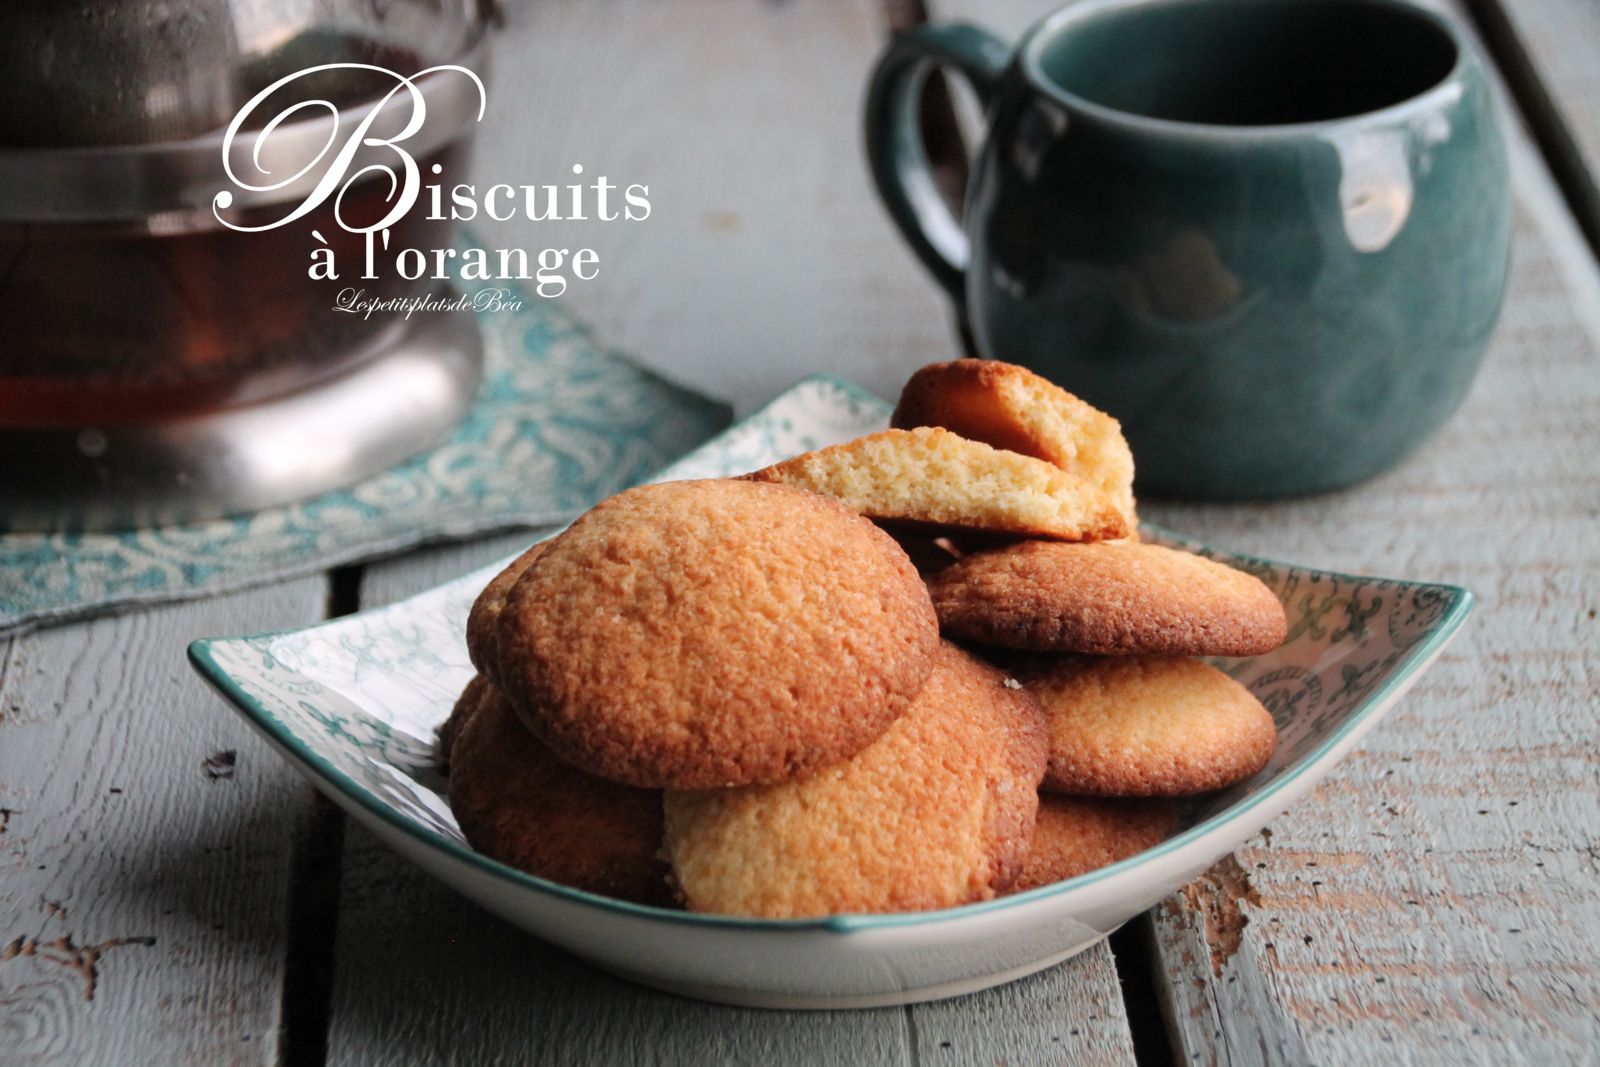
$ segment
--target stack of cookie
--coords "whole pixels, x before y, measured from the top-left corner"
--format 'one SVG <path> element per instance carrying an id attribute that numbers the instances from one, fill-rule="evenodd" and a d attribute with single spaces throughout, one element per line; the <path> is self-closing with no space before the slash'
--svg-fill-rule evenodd
<path id="1" fill-rule="evenodd" d="M 999 363 L 964 361 L 927 367 L 908 382 L 891 429 L 732 480 L 679 482 L 633 489 L 602 502 L 562 534 L 519 557 L 485 588 L 468 619 L 468 647 L 478 672 L 440 734 L 452 806 L 470 843 L 493 858 L 569 886 L 640 902 L 762 918 L 930 909 L 972 902 L 1070 876 L 1148 847 L 1170 831 L 1172 811 L 1154 800 L 1216 789 L 1257 772 L 1276 745 L 1271 718 L 1239 685 L 1190 656 L 1258 654 L 1283 640 L 1283 610 L 1260 582 L 1215 563 L 1137 541 L 1131 458 L 1115 421 L 1027 371 Z"/>

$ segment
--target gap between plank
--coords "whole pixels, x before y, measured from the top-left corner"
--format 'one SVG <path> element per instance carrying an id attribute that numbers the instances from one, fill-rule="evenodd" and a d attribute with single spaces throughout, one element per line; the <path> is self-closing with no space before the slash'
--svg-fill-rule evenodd
<path id="1" fill-rule="evenodd" d="M 322 1067 L 326 1063 L 333 988 L 345 818 L 336 805 L 308 785 L 309 800 L 290 866 L 287 912 L 287 940 L 278 1061 L 285 1067 Z M 339 567 L 329 572 L 325 616 L 332 619 L 358 611 L 362 566 Z"/>
<path id="2" fill-rule="evenodd" d="M 915 1005 L 907 1004 L 901 1007 L 906 1035 L 907 1044 L 905 1061 L 909 1067 L 921 1067 L 922 1062 L 920 1046 L 920 1037 L 917 1023 L 914 1013 Z"/>
<path id="3" fill-rule="evenodd" d="M 1148 911 L 1134 918 L 1109 936 L 1109 946 L 1117 972 L 1136 1063 L 1144 1067 L 1177 1063 L 1168 1020 L 1162 1008 L 1163 999 L 1157 987 L 1158 961 L 1152 916 Z"/>
<path id="4" fill-rule="evenodd" d="M 328 588 L 325 606 L 325 618 L 331 619 L 355 613 L 360 607 L 360 588 L 364 570 L 363 565 L 350 565 L 333 569 L 328 576 Z"/>
<path id="5" fill-rule="evenodd" d="M 1556 102 L 1500 0 L 1463 0 L 1463 5 L 1508 88 L 1510 94 L 1560 192 L 1593 254 L 1600 259 L 1600 187 L 1585 165 L 1583 152 L 1565 121 Z"/>
<path id="6" fill-rule="evenodd" d="M 329 1019 L 333 986 L 344 829 L 342 812 L 312 786 L 306 787 L 311 797 L 291 865 L 288 899 L 287 945 L 280 1035 L 279 1062 L 286 1067 L 321 1067 L 326 1063 Z"/>

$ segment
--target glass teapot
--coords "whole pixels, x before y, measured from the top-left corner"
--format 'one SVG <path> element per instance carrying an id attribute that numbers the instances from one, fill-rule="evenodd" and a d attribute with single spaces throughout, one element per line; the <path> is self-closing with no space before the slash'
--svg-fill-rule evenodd
<path id="1" fill-rule="evenodd" d="M 309 198 L 335 153 L 326 150 L 371 111 L 373 137 L 400 130 L 425 102 L 426 122 L 405 144 L 421 167 L 458 177 L 483 106 L 488 30 L 496 19 L 488 0 L 8 0 L 0 9 L 0 311 L 8 336 L 0 360 L 0 529 L 129 526 L 247 511 L 354 481 L 432 443 L 463 413 L 477 382 L 479 343 L 469 324 L 342 314 L 333 308 L 338 284 L 310 276 L 307 259 L 320 242 L 341 260 L 360 261 L 367 227 L 386 217 L 394 190 L 379 169 L 286 224 L 272 226 Z M 414 209 L 392 222 L 392 247 L 446 247 L 451 226 Z M 383 270 L 362 285 L 376 299 L 405 298 L 442 284 Z M 297 462 L 289 456 L 309 436 L 345 462 Z M 382 145 L 359 148 L 344 174 L 384 162 Z M 466 67 L 473 77 L 441 69 L 414 78 L 414 93 L 397 82 L 442 65 Z M 396 367 L 429 364 L 406 378 Z"/>

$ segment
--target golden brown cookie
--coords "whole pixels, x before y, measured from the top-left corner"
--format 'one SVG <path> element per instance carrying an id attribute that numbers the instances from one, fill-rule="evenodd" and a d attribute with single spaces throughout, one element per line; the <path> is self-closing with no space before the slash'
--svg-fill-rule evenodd
<path id="1" fill-rule="evenodd" d="M 1050 722 L 1051 752 L 1043 788 L 1064 793 L 1101 796 L 1187 796 L 1223 788 L 1256 774 L 1267 762 L 1276 748 L 1277 736 L 1272 716 L 1244 686 L 1201 661 L 1178 657 L 1064 657 L 1018 672 L 1023 684 L 1041 703 Z"/>
<path id="2" fill-rule="evenodd" d="M 1033 827 L 1046 744 L 1041 711 L 1024 691 L 1006 687 L 1003 676 L 949 643 L 942 644 L 933 673 L 915 703 L 877 742 L 850 760 L 786 782 L 728 790 L 665 793 L 667 848 L 677 881 L 691 910 L 772 918 L 846 913 L 927 910 L 991 898 L 1009 887 L 1022 869 Z"/>
<path id="3" fill-rule="evenodd" d="M 498 623 L 503 686 L 530 728 L 563 759 L 592 773 L 642 787 L 703 788 L 776 781 L 846 758 L 875 741 L 910 704 L 932 668 L 938 627 L 924 587 L 909 559 L 887 534 L 835 501 L 787 487 L 729 479 L 647 485 L 615 495 L 576 521 L 514 586 Z"/>
<path id="4" fill-rule="evenodd" d="M 748 475 L 751 480 L 782 483 L 831 497 L 876 520 L 942 532 L 963 531 L 1074 541 L 1119 538 L 1128 532 L 1126 521 L 1106 493 L 1090 481 L 1038 459 L 995 448 L 939 428 L 925 427 L 911 430 L 892 429 L 802 455 Z"/>
<path id="5" fill-rule="evenodd" d="M 673 901 L 666 867 L 660 856 L 662 833 L 661 795 L 658 791 L 637 789 L 592 776 L 562 763 L 524 728 L 502 695 L 489 686 L 477 712 L 470 717 L 455 740 L 448 798 L 462 831 L 473 848 L 501 862 L 564 885 L 625 900 L 665 906 Z"/>
<path id="6" fill-rule="evenodd" d="M 466 629 L 466 640 L 469 657 L 474 667 L 490 679 L 498 680 L 499 662 L 497 626 L 499 617 L 510 591 L 551 541 L 545 540 L 533 545 L 512 561 L 488 583 L 476 599 L 469 614 Z"/>
<path id="7" fill-rule="evenodd" d="M 476 713 L 489 686 L 487 679 L 478 673 L 466 685 L 454 705 L 450 714 L 438 729 L 437 754 L 439 764 L 447 768 L 450 762 L 454 744 L 466 722 Z"/>
<path id="8" fill-rule="evenodd" d="M 1097 485 L 1118 510 L 1130 535 L 1136 534 L 1137 526 L 1133 492 L 1134 460 L 1117 420 L 1044 378 L 1018 365 L 992 360 L 965 359 L 927 365 L 912 375 L 903 389 L 890 426 L 905 429 L 927 426 L 943 427 L 963 437 L 1048 462 Z"/>
<path id="9" fill-rule="evenodd" d="M 1177 823 L 1175 803 L 1167 799 L 1130 800 L 1041 794 L 1035 831 L 1024 871 L 1012 887 L 1013 894 L 1051 884 L 1109 865 L 1155 846 L 1171 834 Z"/>
<path id="10" fill-rule="evenodd" d="M 1148 544 L 1061 544 L 1028 542 L 975 553 L 928 577 L 929 588 L 943 628 L 950 636 L 1010 648 L 1093 653 L 1248 656 L 1266 653 L 1281 644 L 1288 630 L 1283 608 L 1270 589 L 1251 575 L 1190 553 Z"/>

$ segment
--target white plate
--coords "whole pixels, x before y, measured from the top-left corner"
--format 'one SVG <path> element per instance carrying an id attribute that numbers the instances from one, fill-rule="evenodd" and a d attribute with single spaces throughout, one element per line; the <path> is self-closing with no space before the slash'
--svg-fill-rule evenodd
<path id="1" fill-rule="evenodd" d="M 1153 850 L 1078 878 L 998 900 L 935 912 L 765 922 L 636 906 L 567 888 L 506 867 L 469 849 L 458 830 L 432 768 L 434 731 L 473 672 L 463 642 L 464 621 L 475 595 L 502 564 L 493 565 L 402 602 L 296 631 L 194 642 L 192 664 L 289 760 L 343 808 L 405 856 L 502 918 L 626 978 L 692 996 L 736 1004 L 792 1008 L 869 1007 L 953 996 L 1018 978 L 1075 955 L 1227 854 L 1306 792 L 1371 729 L 1442 649 L 1470 610 L 1471 595 L 1454 586 L 1336 574 L 1213 551 L 1147 527 L 1146 538 L 1210 554 L 1260 576 L 1283 600 L 1290 622 L 1288 642 L 1268 656 L 1218 663 L 1253 690 L 1276 718 L 1282 741 L 1271 763 L 1253 779 L 1204 800 L 1177 834 Z M 661 474 L 661 480 L 734 474 L 884 427 L 888 412 L 882 402 L 847 382 L 822 377 L 808 379 Z"/>

